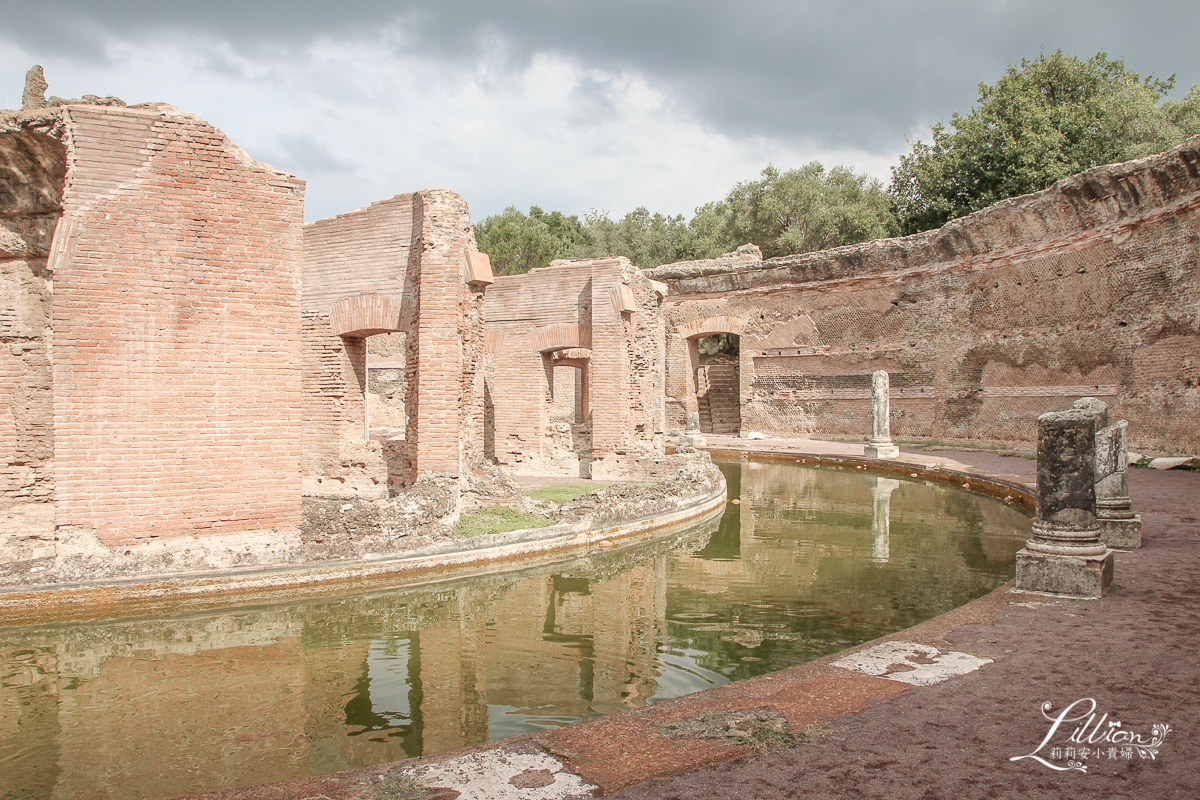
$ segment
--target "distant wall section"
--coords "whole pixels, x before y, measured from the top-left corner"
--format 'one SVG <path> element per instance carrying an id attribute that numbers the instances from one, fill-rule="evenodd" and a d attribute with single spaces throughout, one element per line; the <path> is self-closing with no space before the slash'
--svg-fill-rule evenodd
<path id="1" fill-rule="evenodd" d="M 1038 194 L 1015 198 L 920 235 L 759 262 L 733 258 L 668 265 L 645 272 L 672 288 L 666 304 L 667 426 L 682 429 L 686 413 L 696 410 L 694 367 L 687 354 L 690 329 L 705 320 L 726 319 L 741 335 L 740 396 L 743 433 L 755 431 L 777 435 L 867 437 L 870 431 L 870 373 L 881 368 L 891 372 L 893 437 L 1033 441 L 1037 415 L 1091 394 L 1113 405 L 1116 418 L 1129 418 L 1132 445 L 1147 449 L 1198 452 L 1200 444 L 1200 136 L 1175 150 L 1139 161 L 1088 170 Z"/>

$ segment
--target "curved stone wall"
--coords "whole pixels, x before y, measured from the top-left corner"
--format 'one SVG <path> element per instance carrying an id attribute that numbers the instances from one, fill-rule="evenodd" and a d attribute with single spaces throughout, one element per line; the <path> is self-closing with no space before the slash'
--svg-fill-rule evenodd
<path id="1" fill-rule="evenodd" d="M 891 372 L 893 437 L 1032 441 L 1036 416 L 1091 394 L 1114 406 L 1114 417 L 1129 419 L 1132 447 L 1179 452 L 1200 452 L 1200 136 L 1174 150 L 1130 163 L 1096 168 L 1064 180 L 1042 192 L 1005 201 L 932 232 L 752 263 L 740 254 L 715 260 L 672 264 L 645 271 L 650 278 L 667 283 L 667 427 L 683 427 L 686 413 L 695 410 L 695 367 L 688 355 L 687 335 L 701 320 L 723 317 L 742 321 L 740 356 L 742 431 L 791 436 L 869 436 L 870 374 L 879 368 Z"/>

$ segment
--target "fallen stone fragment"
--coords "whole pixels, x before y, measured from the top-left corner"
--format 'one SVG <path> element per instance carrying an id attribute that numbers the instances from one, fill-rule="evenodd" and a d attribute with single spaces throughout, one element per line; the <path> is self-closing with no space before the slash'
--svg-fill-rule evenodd
<path id="1" fill-rule="evenodd" d="M 1162 470 L 1179 469 L 1195 469 L 1200 468 L 1200 457 L 1187 456 L 1185 457 L 1161 457 L 1152 459 L 1148 465 L 1149 468 Z"/>

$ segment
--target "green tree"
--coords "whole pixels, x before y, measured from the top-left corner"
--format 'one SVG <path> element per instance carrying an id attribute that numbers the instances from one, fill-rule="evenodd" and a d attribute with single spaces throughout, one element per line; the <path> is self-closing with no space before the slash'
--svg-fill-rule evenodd
<path id="1" fill-rule="evenodd" d="M 578 257 L 576 253 L 590 242 L 588 232 L 577 216 L 568 216 L 556 211 L 548 213 L 536 206 L 531 206 L 528 216 L 511 205 L 500 214 L 488 217 L 474 227 L 479 250 L 488 254 L 495 274 L 503 275 L 524 273 L 535 267 L 547 266 L 553 259 Z"/>
<path id="2" fill-rule="evenodd" d="M 624 256 L 640 267 L 650 267 L 704 256 L 695 255 L 695 238 L 683 215 L 669 217 L 658 213 L 652 214 L 644 207 L 640 207 L 618 220 L 611 220 L 606 212 L 594 210 L 585 215 L 585 224 L 591 243 L 580 251 L 589 257 Z"/>
<path id="3" fill-rule="evenodd" d="M 891 199 L 880 182 L 841 166 L 826 170 L 819 162 L 812 162 L 801 168 L 782 172 L 769 165 L 758 180 L 738 183 L 723 200 L 699 206 L 690 222 L 681 215 L 666 216 L 641 207 L 614 221 L 606 211 L 591 210 L 583 219 L 533 207 L 527 215 L 510 206 L 502 214 L 486 218 L 475 227 L 479 248 L 490 255 L 495 274 L 513 274 L 549 264 L 554 258 L 626 257 L 640 267 L 652 267 L 671 262 L 715 257 L 750 242 L 759 246 L 767 257 L 812 251 L 894 235 L 898 230 Z"/>
<path id="4" fill-rule="evenodd" d="M 1200 130 L 1200 97 L 1195 88 L 1182 100 L 1161 102 L 1175 79 L 1142 78 L 1103 52 L 1085 60 L 1058 52 L 1009 66 L 995 85 L 979 84 L 979 103 L 966 117 L 955 113 L 948 125 L 940 122 L 931 127 L 931 143 L 910 140 L 911 149 L 893 169 L 892 194 L 903 233 L 931 229 L 1006 198 L 1042 190 L 1061 179 L 1097 165 L 1133 159 L 1170 148 Z"/>
<path id="5" fill-rule="evenodd" d="M 758 244 L 766 258 L 815 251 L 893 235 L 898 231 L 890 197 L 880 182 L 841 165 L 828 170 L 814 160 L 800 168 L 782 172 L 771 165 L 764 169 L 759 180 L 737 183 L 724 201 L 697 209 L 696 234 L 701 241 L 712 239 L 724 253 L 746 243 Z"/>

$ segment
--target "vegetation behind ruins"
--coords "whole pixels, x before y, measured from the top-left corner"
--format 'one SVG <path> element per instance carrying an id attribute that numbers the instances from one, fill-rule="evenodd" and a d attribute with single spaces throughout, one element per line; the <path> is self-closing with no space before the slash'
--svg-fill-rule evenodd
<path id="1" fill-rule="evenodd" d="M 766 258 L 816 251 L 879 238 L 928 230 L 1007 198 L 1043 190 L 1057 181 L 1097 165 L 1131 160 L 1169 149 L 1200 132 L 1200 87 L 1194 87 L 1181 99 L 1166 99 L 1175 78 L 1141 77 L 1103 52 L 1085 60 L 1059 52 L 1010 66 L 994 85 L 979 84 L 979 104 L 966 115 L 955 114 L 931 127 L 932 143 L 910 139 L 910 153 L 901 156 L 890 187 L 841 165 L 828 169 L 816 161 L 786 172 L 769 165 L 757 180 L 738 182 L 722 200 L 699 206 L 691 220 L 658 214 L 641 207 L 617 220 L 595 209 L 580 217 L 531 207 L 528 215 L 511 206 L 475 226 L 479 247 L 490 256 L 496 274 L 520 274 L 555 259 L 624 256 L 643 268 L 680 261 L 712 258 L 749 242 L 758 245 Z"/>
<path id="2" fill-rule="evenodd" d="M 1104 52 L 1085 60 L 1059 52 L 1009 66 L 995 85 L 979 84 L 979 104 L 967 115 L 953 114 L 948 124 L 940 122 L 931 127 L 932 143 L 910 140 L 910 151 L 893 170 L 892 192 L 901 229 L 906 234 L 940 227 L 950 220 L 990 206 L 1001 200 L 1046 189 L 1057 181 L 1095 166 L 1132 160 L 1167 150 L 1200 132 L 1200 87 L 1195 86 L 1180 100 L 1163 99 L 1174 84 L 1174 75 L 1164 80 L 1127 70 L 1122 59 L 1110 60 Z"/>

